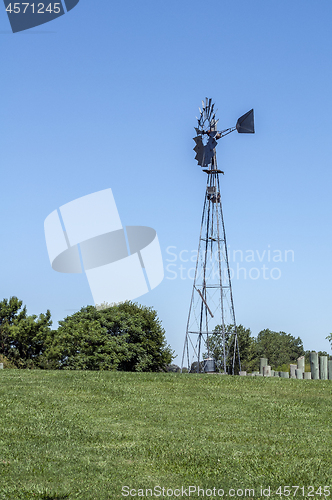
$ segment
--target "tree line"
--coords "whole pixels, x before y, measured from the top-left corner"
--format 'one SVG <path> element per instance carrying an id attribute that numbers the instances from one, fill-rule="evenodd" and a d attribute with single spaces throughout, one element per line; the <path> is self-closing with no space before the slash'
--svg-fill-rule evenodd
<path id="1" fill-rule="evenodd" d="M 56 330 L 52 329 L 51 314 L 49 310 L 39 316 L 27 314 L 26 306 L 16 296 L 0 301 L 0 360 L 7 368 L 35 369 L 102 370 L 135 371 L 140 372 L 165 370 L 174 357 L 174 353 L 166 342 L 165 333 L 157 314 L 153 309 L 130 302 L 123 303 L 104 308 L 88 306 L 59 322 L 59 326 Z"/>
<path id="2" fill-rule="evenodd" d="M 58 329 L 52 329 L 51 314 L 49 310 L 39 316 L 27 314 L 26 306 L 16 296 L 0 301 L 0 360 L 7 368 L 40 369 L 143 371 L 179 371 L 179 367 L 171 364 L 175 354 L 166 341 L 165 332 L 155 310 L 132 302 L 126 302 L 111 306 L 107 304 L 100 307 L 88 306 L 60 321 Z M 239 324 L 237 331 L 242 371 L 259 371 L 259 360 L 266 357 L 273 370 L 287 371 L 290 363 L 296 363 L 298 357 L 305 355 L 307 365 L 309 361 L 309 351 L 304 351 L 302 339 L 283 332 L 276 332 L 265 328 L 254 338 L 250 329 Z M 234 353 L 234 327 L 228 324 L 223 337 L 221 326 L 217 326 L 209 337 L 204 356 L 214 357 L 218 371 L 223 371 L 223 338 L 225 338 L 225 352 Z M 227 373 L 232 373 L 232 355 L 228 355 Z M 235 367 L 238 373 L 238 357 L 237 352 Z M 332 345 L 332 332 L 327 338 Z M 329 355 L 319 350 L 318 355 Z"/>
<path id="3" fill-rule="evenodd" d="M 305 356 L 305 361 L 308 365 L 310 351 L 305 351 L 300 337 L 296 338 L 290 334 L 281 331 L 276 332 L 266 328 L 258 333 L 257 337 L 253 337 L 250 329 L 240 325 L 236 327 L 240 354 L 241 365 L 241 369 L 250 372 L 259 370 L 260 358 L 267 358 L 269 364 L 273 370 L 287 371 L 290 363 L 295 363 L 300 356 Z M 234 351 L 234 328 L 232 324 L 225 327 L 225 336 L 222 335 L 222 327 L 218 325 L 208 339 L 206 346 L 207 351 L 204 356 L 213 357 L 216 361 L 218 371 L 223 371 L 223 353 L 224 351 L 223 338 L 225 338 L 225 352 L 229 354 L 227 361 L 227 372 L 231 374 L 232 354 Z M 238 355 L 236 351 L 236 356 L 235 369 L 239 371 Z M 323 355 L 330 356 L 326 351 L 317 351 L 319 355 Z M 332 347 L 332 333 L 327 338 L 330 342 Z"/>

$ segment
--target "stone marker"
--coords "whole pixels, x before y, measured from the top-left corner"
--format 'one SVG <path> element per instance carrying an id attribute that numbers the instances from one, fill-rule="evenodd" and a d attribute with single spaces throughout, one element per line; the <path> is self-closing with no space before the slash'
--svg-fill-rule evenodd
<path id="1" fill-rule="evenodd" d="M 0 369 L 3 369 L 3 363 L 0 363 Z"/>
<path id="2" fill-rule="evenodd" d="M 311 372 L 304 372 L 304 379 L 311 379 L 312 377 L 311 376 Z"/>
<path id="3" fill-rule="evenodd" d="M 295 371 L 296 378 L 299 379 L 303 379 L 303 370 L 298 368 Z"/>
<path id="4" fill-rule="evenodd" d="M 280 377 L 280 374 L 279 373 L 281 372 L 277 371 L 274 371 L 274 377 Z"/>
<path id="5" fill-rule="evenodd" d="M 246 376 L 247 374 L 247 372 L 245 371 L 240 371 L 239 374 L 241 376 Z"/>
<path id="6" fill-rule="evenodd" d="M 305 371 L 305 356 L 302 356 L 297 359 L 297 368 L 302 370 L 303 374 Z"/>
<path id="7" fill-rule="evenodd" d="M 318 353 L 316 352 L 310 352 L 310 359 L 311 377 L 312 379 L 317 380 L 319 379 L 319 370 L 318 357 Z"/>
<path id="8" fill-rule="evenodd" d="M 297 369 L 297 365 L 293 364 L 290 364 L 290 378 L 294 379 L 295 377 L 296 379 L 296 375 L 295 370 Z"/>
<path id="9" fill-rule="evenodd" d="M 328 363 L 328 379 L 331 380 L 332 380 L 332 360 L 329 360 Z"/>
<path id="10" fill-rule="evenodd" d="M 268 359 L 266 358 L 260 358 L 260 369 L 259 373 L 263 375 L 263 367 L 268 365 Z"/>
<path id="11" fill-rule="evenodd" d="M 326 356 L 319 356 L 319 367 L 320 379 L 323 380 L 327 380 L 328 378 L 328 365 L 327 360 L 328 362 L 328 357 Z"/>
<path id="12" fill-rule="evenodd" d="M 264 366 L 263 367 L 263 376 L 267 377 L 271 377 L 271 366 L 267 365 L 266 365 Z"/>
<path id="13" fill-rule="evenodd" d="M 280 371 L 279 373 L 281 378 L 289 378 L 289 372 L 284 372 Z"/>

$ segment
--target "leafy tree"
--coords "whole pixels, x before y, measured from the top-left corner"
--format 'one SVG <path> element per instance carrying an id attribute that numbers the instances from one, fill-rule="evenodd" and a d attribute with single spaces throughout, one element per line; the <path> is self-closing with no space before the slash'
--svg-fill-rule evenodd
<path id="1" fill-rule="evenodd" d="M 330 342 L 331 346 L 331 350 L 332 348 L 332 333 L 331 333 L 325 338 Z M 329 358 L 330 359 L 332 359 L 331 355 Z"/>
<path id="2" fill-rule="evenodd" d="M 242 370 L 248 370 L 253 356 L 254 339 L 251 336 L 251 331 L 242 325 L 237 325 L 237 335 L 240 354 L 241 366 Z M 223 342 L 222 327 L 221 325 L 217 325 L 206 343 L 206 348 L 207 346 L 211 357 L 215 358 L 218 371 L 223 372 L 224 347 Z M 227 325 L 225 328 L 225 351 L 227 359 L 227 365 L 226 369 L 227 373 L 232 373 L 234 350 L 234 344 L 235 340 L 234 333 L 234 325 Z M 239 372 L 238 352 L 236 348 L 235 357 L 235 374 Z M 208 355 L 205 353 L 204 357 Z"/>
<path id="3" fill-rule="evenodd" d="M 332 360 L 332 356 L 330 355 L 325 351 L 314 351 L 317 352 L 318 356 L 327 356 L 329 360 Z M 310 362 L 310 353 L 312 352 L 311 350 L 307 350 L 306 352 L 305 350 L 305 361 L 308 365 Z M 328 337 L 325 338 L 328 339 Z"/>
<path id="4" fill-rule="evenodd" d="M 23 302 L 16 297 L 11 297 L 0 302 L 0 354 L 10 363 L 19 368 L 32 368 L 40 366 L 47 343 L 47 338 L 50 332 L 51 320 L 51 314 L 49 310 L 44 314 L 27 316 L 26 306 L 22 307 Z"/>
<path id="5" fill-rule="evenodd" d="M 284 332 L 275 332 L 268 329 L 263 329 L 258 335 L 256 339 L 255 345 L 256 370 L 259 366 L 259 359 L 263 357 L 267 358 L 270 366 L 275 369 L 282 365 L 292 363 L 297 361 L 297 358 L 305 354 L 302 341 L 300 337 L 296 338 L 291 335 Z"/>
<path id="6" fill-rule="evenodd" d="M 2 363 L 4 368 L 16 369 L 17 367 L 12 363 L 4 356 L 0 354 L 0 363 Z"/>
<path id="7" fill-rule="evenodd" d="M 170 364 L 174 356 L 165 339 L 165 332 L 156 313 L 153 309 L 130 302 L 126 302 L 121 304 L 99 309 L 92 306 L 84 307 L 78 312 L 60 321 L 58 330 L 53 332 L 53 339 L 46 352 L 45 356 L 49 362 L 56 363 L 56 367 L 62 369 L 141 371 L 157 371 L 166 369 L 166 365 Z"/>
<path id="8" fill-rule="evenodd" d="M 295 362 L 297 358 L 305 354 L 304 352 L 302 340 L 284 332 L 275 332 L 268 329 L 263 330 L 258 334 L 257 338 L 252 338 L 250 329 L 245 328 L 242 324 L 237 327 L 241 364 L 242 370 L 251 371 L 255 371 L 259 369 L 259 361 L 262 356 L 268 358 L 269 364 L 275 369 L 280 366 Z M 215 329 L 213 334 L 209 336 L 209 351 L 211 356 L 216 360 L 219 371 L 223 371 L 223 344 L 222 329 L 219 324 Z M 227 363 L 227 373 L 232 373 L 232 367 L 234 347 L 233 325 L 227 325 L 225 333 L 225 349 L 228 354 Z M 235 369 L 236 374 L 239 370 L 239 364 L 236 350 Z"/>

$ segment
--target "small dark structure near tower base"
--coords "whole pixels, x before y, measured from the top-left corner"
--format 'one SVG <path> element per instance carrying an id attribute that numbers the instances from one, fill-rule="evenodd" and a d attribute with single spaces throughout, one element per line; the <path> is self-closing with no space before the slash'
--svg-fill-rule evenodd
<path id="1" fill-rule="evenodd" d="M 204 202 L 194 282 L 189 311 L 187 327 L 182 360 L 182 367 L 187 366 L 188 371 L 201 371 L 211 372 L 214 362 L 211 358 L 209 338 L 216 326 L 220 326 L 222 358 L 222 366 L 218 368 L 225 373 L 235 373 L 235 362 L 241 367 L 229 264 L 226 241 L 226 237 L 221 200 L 219 175 L 224 173 L 217 167 L 216 148 L 219 139 L 236 130 L 240 133 L 254 133 L 254 115 L 252 109 L 239 118 L 235 127 L 218 131 L 214 108 L 211 99 L 206 98 L 202 105 L 194 139 L 195 143 L 196 160 L 207 176 L 207 182 Z M 202 349 L 206 347 L 209 364 L 202 363 Z M 201 345 L 204 338 L 205 345 Z"/>

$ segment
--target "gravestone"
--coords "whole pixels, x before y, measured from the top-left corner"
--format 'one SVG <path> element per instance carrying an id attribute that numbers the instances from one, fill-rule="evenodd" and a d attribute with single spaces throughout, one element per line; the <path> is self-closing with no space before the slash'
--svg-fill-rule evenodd
<path id="1" fill-rule="evenodd" d="M 268 365 L 268 359 L 266 358 L 260 358 L 260 371 L 259 373 L 263 375 L 263 367 Z"/>
<path id="2" fill-rule="evenodd" d="M 266 365 L 264 366 L 263 367 L 263 376 L 267 377 L 271 377 L 271 366 L 267 365 Z"/>
<path id="3" fill-rule="evenodd" d="M 295 371 L 296 378 L 299 379 L 303 379 L 303 370 L 298 368 Z"/>
<path id="4" fill-rule="evenodd" d="M 328 379 L 331 380 L 332 380 L 332 360 L 329 360 L 328 363 Z"/>
<path id="5" fill-rule="evenodd" d="M 297 359 L 297 368 L 302 370 L 304 374 L 305 370 L 305 356 L 302 356 Z"/>
<path id="6" fill-rule="evenodd" d="M 245 371 L 240 371 L 239 374 L 241 376 L 246 376 L 247 374 L 247 372 Z"/>
<path id="7" fill-rule="evenodd" d="M 289 372 L 285 372 L 281 371 L 279 373 L 281 378 L 289 378 Z"/>
<path id="8" fill-rule="evenodd" d="M 320 379 L 323 380 L 327 380 L 328 378 L 328 357 L 326 356 L 319 356 L 319 367 Z"/>
<path id="9" fill-rule="evenodd" d="M 290 378 L 295 379 L 296 377 L 296 373 L 297 365 L 293 364 L 290 364 Z"/>
<path id="10" fill-rule="evenodd" d="M 304 372 L 304 379 L 311 379 L 312 377 L 311 376 L 311 372 Z"/>
<path id="11" fill-rule="evenodd" d="M 0 369 L 3 369 L 3 363 L 0 363 Z"/>
<path id="12" fill-rule="evenodd" d="M 310 359 L 311 377 L 312 379 L 317 380 L 319 379 L 319 372 L 318 353 L 316 352 L 310 352 Z"/>

